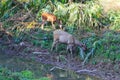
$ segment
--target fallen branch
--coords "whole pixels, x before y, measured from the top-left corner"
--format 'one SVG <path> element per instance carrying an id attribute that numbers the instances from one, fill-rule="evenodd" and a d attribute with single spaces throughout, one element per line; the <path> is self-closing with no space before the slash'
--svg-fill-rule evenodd
<path id="1" fill-rule="evenodd" d="M 25 15 L 21 14 L 24 15 L 19 17 L 20 12 L 19 14 L 19 12 L 14 15 L 14 17 L 9 18 L 6 20 L 4 21 L 21 21 L 22 22 L 26 20 L 29 16 L 33 18 L 33 17 L 30 13 L 32 12 L 32 8 L 31 10 L 29 10 Z"/>
<path id="2" fill-rule="evenodd" d="M 4 23 L 0 22 L 0 34 L 6 34 L 11 37 L 12 37 L 12 33 L 9 32 L 3 28 L 3 24 Z"/>
<path id="3" fill-rule="evenodd" d="M 39 52 L 32 52 L 33 54 L 40 55 L 47 55 L 51 53 L 45 52 L 47 53 Z"/>
<path id="4" fill-rule="evenodd" d="M 84 69 L 76 71 L 77 73 L 81 73 L 85 72 L 89 73 L 97 71 L 98 70 L 91 70 Z"/>
<path id="5" fill-rule="evenodd" d="M 55 69 L 57 69 L 66 70 L 60 67 L 54 66 L 54 67 L 49 70 L 52 71 Z"/>

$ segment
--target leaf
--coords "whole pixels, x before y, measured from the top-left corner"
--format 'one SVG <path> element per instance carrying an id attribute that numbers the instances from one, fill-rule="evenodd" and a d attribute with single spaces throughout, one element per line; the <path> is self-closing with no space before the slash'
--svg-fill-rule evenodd
<path id="1" fill-rule="evenodd" d="M 84 58 L 84 54 L 85 54 L 82 48 L 79 48 L 80 52 L 80 56 L 83 60 Z"/>
<path id="2" fill-rule="evenodd" d="M 78 4 L 74 4 L 76 3 L 72 4 L 68 7 L 69 12 L 70 16 L 69 14 L 69 19 L 68 20 L 70 24 L 72 24 L 76 21 L 78 17 L 79 9 Z"/>
<path id="3" fill-rule="evenodd" d="M 92 48 L 92 49 L 87 55 L 84 60 L 82 64 L 84 65 L 86 61 L 87 61 L 90 56 L 94 54 L 95 48 Z"/>

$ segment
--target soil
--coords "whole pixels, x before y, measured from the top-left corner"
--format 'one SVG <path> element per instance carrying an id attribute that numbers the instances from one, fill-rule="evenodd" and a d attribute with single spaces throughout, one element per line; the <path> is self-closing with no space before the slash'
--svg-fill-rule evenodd
<path id="1" fill-rule="evenodd" d="M 50 64 L 58 68 L 64 69 L 65 70 L 70 69 L 68 70 L 72 70 L 79 74 L 86 74 L 97 77 L 103 80 L 119 80 L 120 78 L 120 74 L 119 70 L 120 66 L 120 62 L 109 62 L 107 63 L 103 62 L 99 63 L 92 65 L 94 64 L 87 63 L 84 65 L 82 65 L 82 60 L 78 59 L 80 58 L 73 57 L 75 58 L 70 58 L 69 54 L 67 55 L 63 54 L 63 55 L 58 54 L 60 53 L 50 52 L 49 50 L 40 48 L 41 47 L 36 47 L 27 42 L 22 42 L 19 44 L 15 44 L 11 43 L 7 44 L 2 44 L 7 47 L 4 48 L 0 50 L 2 51 L 2 52 L 9 55 L 14 56 L 19 56 L 25 58 L 31 59 L 41 63 L 48 64 Z M 114 66 L 117 64 L 117 67 Z"/>

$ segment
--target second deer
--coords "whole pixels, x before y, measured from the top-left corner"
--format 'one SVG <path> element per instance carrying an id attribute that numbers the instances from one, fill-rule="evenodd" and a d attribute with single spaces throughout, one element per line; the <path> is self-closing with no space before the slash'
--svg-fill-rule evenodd
<path id="1" fill-rule="evenodd" d="M 62 28 L 62 21 L 57 19 L 57 17 L 53 14 L 45 12 L 43 12 L 41 16 L 42 18 L 42 30 L 44 28 L 45 22 L 48 22 L 46 21 L 51 22 L 53 29 L 57 29 L 55 27 L 55 23 L 57 23 L 59 26 L 61 30 Z"/>

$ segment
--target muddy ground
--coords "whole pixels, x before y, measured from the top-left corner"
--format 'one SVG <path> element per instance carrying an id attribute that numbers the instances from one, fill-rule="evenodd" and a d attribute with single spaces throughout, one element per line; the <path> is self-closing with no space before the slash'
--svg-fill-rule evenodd
<path id="1" fill-rule="evenodd" d="M 2 52 L 3 53 L 7 54 L 11 56 L 17 56 L 25 58 L 32 59 L 32 60 L 46 64 L 50 64 L 56 67 L 57 68 L 63 69 L 65 70 L 69 69 L 74 71 L 80 74 L 86 74 L 90 75 L 95 76 L 103 80 L 120 80 L 120 74 L 119 70 L 120 66 L 120 62 L 109 62 L 107 63 L 103 62 L 99 63 L 92 65 L 94 64 L 87 63 L 84 65 L 82 65 L 82 60 L 79 59 L 75 57 L 70 59 L 69 54 L 67 55 L 63 55 L 65 54 L 61 55 L 60 54 L 53 52 L 55 53 L 48 51 L 50 50 L 39 48 L 41 47 L 36 47 L 31 44 L 27 42 L 22 42 L 19 44 L 15 44 L 11 43 L 7 44 L 0 44 L 5 46 L 5 47 L 0 49 Z M 116 65 L 117 63 L 117 65 L 118 70 L 114 65 Z"/>

